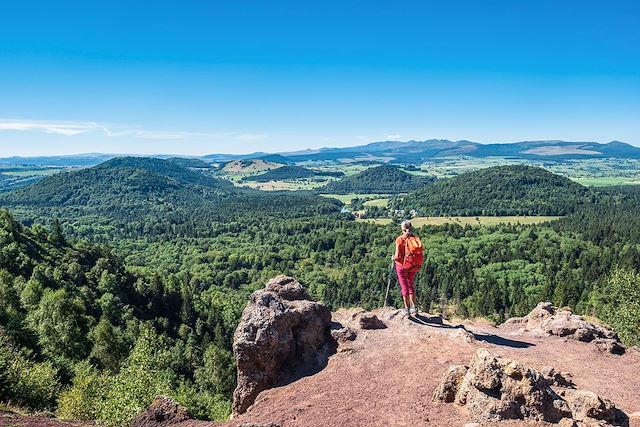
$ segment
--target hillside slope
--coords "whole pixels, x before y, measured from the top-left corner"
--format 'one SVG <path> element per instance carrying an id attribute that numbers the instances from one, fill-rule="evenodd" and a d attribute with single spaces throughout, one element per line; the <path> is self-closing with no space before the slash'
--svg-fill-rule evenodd
<path id="1" fill-rule="evenodd" d="M 574 211 L 578 206 L 590 202 L 593 196 L 589 189 L 568 179 L 539 168 L 527 166 L 498 166 L 466 173 L 450 179 L 440 181 L 431 186 L 417 191 L 394 203 L 394 207 L 407 210 L 415 209 L 420 216 L 460 215 L 464 216 L 483 215 L 565 215 Z"/>
<path id="2" fill-rule="evenodd" d="M 351 193 L 362 194 L 394 194 L 411 192 L 422 188 L 430 184 L 435 181 L 435 177 L 429 177 L 413 175 L 403 171 L 397 167 L 386 165 L 376 167 L 367 169 L 359 173 L 344 178 L 339 181 L 331 182 L 319 189 L 319 192 L 333 194 L 347 194 Z"/>

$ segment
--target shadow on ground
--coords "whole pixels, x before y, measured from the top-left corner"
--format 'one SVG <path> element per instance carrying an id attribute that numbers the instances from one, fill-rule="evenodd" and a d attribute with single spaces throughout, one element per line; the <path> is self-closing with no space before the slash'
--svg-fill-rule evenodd
<path id="1" fill-rule="evenodd" d="M 514 348 L 527 348 L 535 345 L 535 344 L 523 341 L 514 340 L 502 337 L 498 335 L 478 333 L 469 330 L 463 325 L 448 325 L 443 323 L 442 319 L 438 316 L 426 316 L 419 314 L 408 318 L 413 323 L 425 326 L 448 329 L 461 329 L 472 335 L 476 340 L 499 346 L 504 346 Z"/>

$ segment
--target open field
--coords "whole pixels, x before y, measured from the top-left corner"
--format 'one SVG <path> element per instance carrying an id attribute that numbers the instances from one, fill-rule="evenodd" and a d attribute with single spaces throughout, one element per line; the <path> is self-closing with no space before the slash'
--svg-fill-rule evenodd
<path id="1" fill-rule="evenodd" d="M 428 174 L 432 174 L 440 178 L 450 178 L 466 172 L 489 167 L 516 164 L 521 164 L 545 168 L 551 172 L 564 176 L 586 186 L 603 186 L 636 184 L 640 183 L 640 160 L 634 159 L 581 159 L 559 161 L 539 159 L 535 160 L 516 159 L 497 157 L 483 159 L 461 156 L 448 158 L 442 158 L 426 161 L 419 165 L 420 169 Z"/>
<path id="2" fill-rule="evenodd" d="M 370 200 L 364 202 L 364 206 L 367 207 L 387 207 L 390 200 L 390 198 L 380 198 L 376 199 Z"/>
<path id="3" fill-rule="evenodd" d="M 36 170 L 32 170 L 12 171 L 4 172 L 0 171 L 4 175 L 18 177 L 46 176 L 53 175 L 61 172 L 65 169 L 58 169 L 52 168 L 50 169 Z"/>
<path id="4" fill-rule="evenodd" d="M 381 200 L 386 200 L 384 207 L 388 202 L 389 198 L 387 197 L 390 195 L 382 194 L 320 194 L 324 197 L 337 199 L 346 204 L 350 203 L 352 199 L 356 199 L 357 198 L 366 200 L 363 205 L 367 206 L 369 202 L 371 206 L 377 206 L 373 202 L 382 203 L 376 201 Z"/>
<path id="5" fill-rule="evenodd" d="M 461 225 L 484 226 L 507 223 L 530 224 L 537 224 L 556 220 L 562 217 L 557 216 L 489 216 L 467 217 L 455 217 L 417 217 L 412 219 L 412 224 L 416 227 L 420 227 L 426 225 L 441 225 L 449 223 L 456 223 Z M 365 222 L 369 222 L 381 225 L 386 225 L 391 223 L 391 218 L 376 218 L 374 219 L 359 219 L 356 221 Z"/>
<path id="6" fill-rule="evenodd" d="M 257 182 L 250 181 L 241 183 L 237 182 L 234 182 L 235 185 L 248 187 L 265 191 L 281 191 L 285 190 L 288 191 L 311 190 L 325 185 L 328 181 L 317 182 L 302 180 L 293 180 L 289 181 L 279 181 Z"/>
<path id="7" fill-rule="evenodd" d="M 635 179 L 631 179 L 627 177 L 596 177 L 592 178 L 571 178 L 572 180 L 577 182 L 582 185 L 589 186 L 600 187 L 616 185 L 636 185 L 640 184 L 640 177 Z"/>

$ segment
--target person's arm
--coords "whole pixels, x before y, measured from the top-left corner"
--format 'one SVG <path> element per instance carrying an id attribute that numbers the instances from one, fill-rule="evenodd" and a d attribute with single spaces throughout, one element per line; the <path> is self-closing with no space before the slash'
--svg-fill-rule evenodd
<path id="1" fill-rule="evenodd" d="M 401 251 L 401 238 L 397 238 L 395 243 L 396 243 L 395 253 L 392 259 L 397 262 L 401 262 L 403 261 Z"/>

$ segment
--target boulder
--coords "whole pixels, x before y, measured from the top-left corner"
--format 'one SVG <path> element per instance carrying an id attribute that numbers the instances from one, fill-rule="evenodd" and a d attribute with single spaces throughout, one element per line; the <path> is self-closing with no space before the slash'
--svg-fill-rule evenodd
<path id="1" fill-rule="evenodd" d="M 330 332 L 332 337 L 337 343 L 342 344 L 348 341 L 354 341 L 357 337 L 357 333 L 350 328 L 339 324 L 334 328 L 332 328 Z"/>
<path id="2" fill-rule="evenodd" d="M 560 387 L 560 384 L 573 384 L 565 378 L 565 374 L 559 374 L 552 368 L 545 367 L 543 374 L 516 361 L 503 358 L 485 349 L 478 349 L 468 367 L 456 365 L 451 366 L 434 392 L 433 397 L 437 401 L 465 406 L 474 421 L 482 423 L 513 419 L 540 422 L 561 423 L 565 425 L 587 426 L 591 425 L 608 426 L 628 426 L 628 418 L 612 402 L 593 393 Z M 557 391 L 551 387 L 556 384 Z"/>
<path id="3" fill-rule="evenodd" d="M 434 392 L 433 399 L 441 402 L 450 403 L 454 402 L 456 395 L 456 391 L 458 390 L 463 379 L 468 370 L 468 367 L 460 365 L 452 365 L 444 375 L 439 385 Z"/>
<path id="4" fill-rule="evenodd" d="M 540 372 L 545 379 L 552 385 L 563 387 L 575 387 L 575 385 L 571 379 L 571 374 L 564 372 L 560 372 L 556 371 L 553 367 L 548 366 L 544 366 Z"/>
<path id="5" fill-rule="evenodd" d="M 142 413 L 137 416 L 132 422 L 131 427 L 162 427 L 169 426 L 187 420 L 192 419 L 187 409 L 166 396 L 159 396 L 154 399 L 152 404 Z"/>
<path id="6" fill-rule="evenodd" d="M 375 314 L 371 313 L 364 313 L 359 316 L 358 323 L 359 327 L 364 330 L 379 329 L 383 329 L 387 328 L 386 324 L 379 319 Z"/>
<path id="7" fill-rule="evenodd" d="M 503 326 L 518 325 L 522 326 L 521 333 L 530 333 L 536 335 L 553 335 L 584 342 L 594 343 L 601 351 L 616 354 L 623 354 L 625 351 L 624 347 L 620 344 L 617 335 L 613 331 L 593 324 L 587 321 L 581 316 L 573 314 L 570 308 L 559 309 L 548 302 L 540 302 L 528 315 L 523 318 L 516 318 L 507 320 Z"/>
<path id="8" fill-rule="evenodd" d="M 541 321 L 542 321 L 550 317 L 556 313 L 556 308 L 549 302 L 541 302 L 526 316 L 518 322 L 524 324 L 526 329 L 531 331 L 537 329 Z"/>
<path id="9" fill-rule="evenodd" d="M 573 415 L 573 419 L 579 423 L 588 424 L 620 426 L 628 426 L 629 421 L 627 416 L 620 410 L 615 407 L 614 403 L 607 399 L 599 396 L 593 392 L 580 390 L 568 390 L 563 393 L 563 397 L 567 401 Z"/>
<path id="10" fill-rule="evenodd" d="M 605 353 L 609 353 L 619 355 L 625 354 L 625 349 L 617 340 L 605 338 L 596 338 L 593 342 L 599 350 Z"/>
<path id="11" fill-rule="evenodd" d="M 323 304 L 311 301 L 303 287 L 293 278 L 285 276 L 278 276 L 267 283 L 264 289 L 253 293 L 243 312 L 241 320 L 234 334 L 233 349 L 237 364 L 237 387 L 234 391 L 232 409 L 234 414 L 244 413 L 253 403 L 260 392 L 272 387 L 286 383 L 319 370 L 326 366 L 328 356 L 335 351 L 336 344 L 330 335 L 331 313 Z"/>

